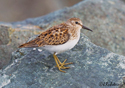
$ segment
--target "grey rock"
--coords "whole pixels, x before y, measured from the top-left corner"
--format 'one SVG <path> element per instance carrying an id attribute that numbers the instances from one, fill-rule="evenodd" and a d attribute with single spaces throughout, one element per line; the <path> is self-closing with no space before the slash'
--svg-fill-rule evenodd
<path id="1" fill-rule="evenodd" d="M 9 28 L 8 27 L 0 26 L 0 37 L 1 35 L 0 40 L 0 45 L 8 44 L 9 40 L 9 35 L 8 30 Z"/>
<path id="2" fill-rule="evenodd" d="M 58 70 L 55 66 L 56 65 L 52 55 L 47 51 L 46 50 L 42 50 L 42 51 L 38 48 L 22 48 L 12 53 L 12 62 L 5 69 L 1 70 L 0 75 L 0 87 L 7 88 L 102 88 L 100 87 L 109 88 L 118 88 L 118 84 L 122 83 L 122 79 L 125 75 L 125 57 L 111 52 L 92 43 L 91 42 L 84 34 L 81 34 L 81 37 L 79 43 L 71 50 L 70 50 L 58 55 L 61 61 L 62 61 L 67 58 L 67 62 L 73 62 L 73 64 L 69 65 L 70 69 L 66 69 L 64 70 L 68 73 L 63 73 Z M 115 86 L 111 85 L 111 86 L 106 86 L 106 81 L 110 84 L 112 83 L 111 82 L 116 84 Z"/>
<path id="3" fill-rule="evenodd" d="M 0 26 L 0 69 L 4 66 L 8 64 L 10 60 L 11 59 L 7 59 L 10 58 L 12 51 L 11 52 L 12 48 L 8 46 L 10 40 L 9 39 L 9 32 L 8 31 L 9 27 L 5 26 Z"/>
<path id="4" fill-rule="evenodd" d="M 17 49 L 19 45 L 25 42 L 31 37 L 37 34 L 39 34 L 43 31 L 46 30 L 52 26 L 60 23 L 63 22 L 72 17 L 77 17 L 81 19 L 83 21 L 84 25 L 90 28 L 95 32 L 91 33 L 90 33 L 87 31 L 82 30 L 81 32 L 85 34 L 89 37 L 92 42 L 97 45 L 105 48 L 115 53 L 122 54 L 120 55 L 125 55 L 125 24 L 124 26 L 125 20 L 125 3 L 120 0 L 85 0 L 71 7 L 68 7 L 58 11 L 56 11 L 47 15 L 35 18 L 30 18 L 23 21 L 16 22 L 10 23 L 0 22 L 0 26 L 1 25 L 9 27 L 9 40 L 9 45 L 5 45 L 8 41 L 8 39 L 5 43 L 3 48 L 3 46 L 0 45 L 0 47 L 2 47 L 3 51 L 6 50 L 6 53 L 3 52 L 2 55 L 4 56 L 8 55 L 8 57 L 2 57 L 1 56 L 0 61 L 2 58 L 7 60 L 10 61 L 10 57 L 11 52 Z M 34 26 L 36 26 L 37 25 L 41 27 L 41 29 Z M 1 68 L 6 65 L 1 65 L 0 68 Z M 6 63 L 4 62 L 2 62 L 2 64 Z M 8 48 L 8 50 L 5 49 Z"/>
<path id="5" fill-rule="evenodd" d="M 125 49 L 124 45 L 125 39 L 124 29 L 125 27 L 124 22 L 125 24 L 125 5 L 119 0 L 85 0 L 77 4 L 72 7 L 67 8 L 48 14 L 48 15 L 36 18 L 31 18 L 20 22 L 8 23 L 0 23 L 1 25 L 5 25 L 9 27 L 9 35 L 8 36 L 9 40 L 8 40 L 3 42 L 4 46 L 0 45 L 4 50 L 9 49 L 12 51 L 16 49 L 16 51 L 12 53 L 11 61 L 9 65 L 0 70 L 0 88 L 103 88 L 117 88 L 121 86 L 123 87 L 122 82 L 125 75 L 125 57 L 114 53 L 124 54 Z M 93 33 L 86 31 L 81 30 L 81 37 L 79 43 L 71 50 L 58 55 L 59 59 L 62 61 L 67 58 L 67 62 L 73 62 L 74 64 L 69 65 L 70 69 L 64 70 L 68 73 L 63 73 L 58 70 L 55 66 L 55 62 L 52 55 L 47 51 L 36 48 L 25 48 L 17 49 L 18 45 L 19 45 L 27 41 L 30 37 L 43 31 L 47 29 L 53 25 L 60 23 L 74 16 L 80 18 L 87 27 L 93 29 Z M 40 26 L 43 30 L 33 26 L 35 25 Z M 3 56 L 7 55 L 7 52 L 3 55 Z M 89 38 L 85 37 L 86 34 Z M 102 48 L 102 46 L 105 47 L 106 48 Z"/>
<path id="6" fill-rule="evenodd" d="M 11 60 L 11 53 L 17 49 L 19 45 L 27 41 L 28 39 L 29 38 L 35 34 L 39 33 L 37 32 L 41 32 L 43 31 L 37 28 L 33 27 L 32 27 L 28 29 L 22 30 L 24 29 L 12 28 L 13 27 L 6 25 L 8 26 L 6 26 L 2 24 L 0 26 L 0 69 L 5 67 Z"/>

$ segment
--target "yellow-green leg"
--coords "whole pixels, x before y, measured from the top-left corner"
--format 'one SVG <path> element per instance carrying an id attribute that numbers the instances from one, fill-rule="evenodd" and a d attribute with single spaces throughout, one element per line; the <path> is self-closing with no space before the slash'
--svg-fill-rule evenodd
<path id="1" fill-rule="evenodd" d="M 66 72 L 60 69 L 67 69 L 71 67 L 64 67 L 64 65 L 73 64 L 72 62 L 68 63 L 65 63 L 67 59 L 65 59 L 63 63 L 61 63 L 57 56 L 55 54 L 54 52 L 53 56 L 55 60 L 56 64 L 56 68 L 57 66 L 60 71 L 65 73 Z"/>

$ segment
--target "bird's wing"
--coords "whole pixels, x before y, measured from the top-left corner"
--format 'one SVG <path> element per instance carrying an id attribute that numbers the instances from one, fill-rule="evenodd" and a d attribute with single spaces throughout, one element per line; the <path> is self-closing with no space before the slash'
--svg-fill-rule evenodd
<path id="1" fill-rule="evenodd" d="M 27 43 L 20 45 L 19 48 L 26 47 L 40 47 L 46 45 L 58 45 L 63 44 L 67 42 L 69 40 L 70 36 L 68 32 L 68 26 L 64 23 L 53 27 L 52 27 L 48 30 L 42 33 L 36 38 L 35 39 L 30 41 Z"/>

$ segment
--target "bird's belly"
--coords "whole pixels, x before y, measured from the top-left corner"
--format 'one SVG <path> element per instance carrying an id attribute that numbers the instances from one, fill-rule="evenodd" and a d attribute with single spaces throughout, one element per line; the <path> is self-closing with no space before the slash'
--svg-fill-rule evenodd
<path id="1" fill-rule="evenodd" d="M 73 39 L 75 40 L 70 40 L 65 43 L 66 44 L 56 45 L 47 45 L 43 47 L 45 49 L 52 53 L 56 52 L 54 53 L 58 54 L 71 49 L 76 45 L 79 39 Z"/>

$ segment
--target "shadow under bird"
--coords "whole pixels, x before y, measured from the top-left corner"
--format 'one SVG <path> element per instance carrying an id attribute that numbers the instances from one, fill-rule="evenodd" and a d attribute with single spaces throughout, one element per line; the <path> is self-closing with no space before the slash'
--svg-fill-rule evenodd
<path id="1" fill-rule="evenodd" d="M 65 65 L 73 64 L 71 63 L 73 62 L 67 63 L 65 63 L 67 59 L 64 60 L 64 62 L 60 62 L 60 61 L 56 55 L 63 52 L 71 49 L 78 43 L 80 36 L 80 31 L 82 28 L 87 30 L 92 31 L 92 30 L 84 26 L 82 22 L 79 18 L 71 18 L 69 19 L 64 23 L 62 23 L 58 25 L 54 26 L 50 28 L 46 31 L 41 33 L 39 36 L 32 40 L 19 46 L 19 48 L 34 47 L 41 47 L 45 49 L 46 50 L 47 50 L 52 53 L 56 63 L 56 67 L 60 70 L 58 71 L 64 72 L 66 72 L 61 69 L 67 69 L 71 67 L 65 67 Z"/>

